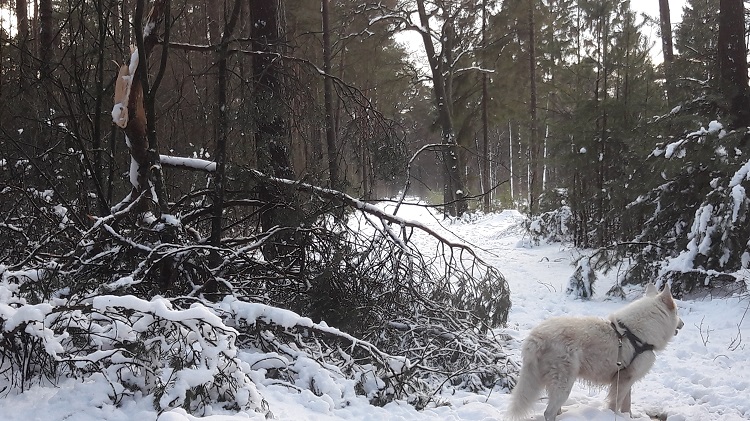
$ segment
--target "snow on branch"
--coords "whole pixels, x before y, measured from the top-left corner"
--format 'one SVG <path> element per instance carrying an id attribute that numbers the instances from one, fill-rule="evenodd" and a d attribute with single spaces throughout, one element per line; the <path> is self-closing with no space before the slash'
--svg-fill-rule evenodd
<path id="1" fill-rule="evenodd" d="M 472 71 L 477 71 L 481 73 L 495 74 L 495 70 L 493 69 L 489 69 L 483 68 L 479 66 L 472 66 L 470 67 L 461 68 L 454 70 L 455 74 Z"/>
<path id="2" fill-rule="evenodd" d="M 702 127 L 698 130 L 687 134 L 683 137 L 662 147 L 662 146 L 657 147 L 652 153 L 653 156 L 659 156 L 664 155 L 665 158 L 669 159 L 673 157 L 680 158 L 684 158 L 686 155 L 685 147 L 688 142 L 693 141 L 699 141 L 710 134 L 717 135 L 719 139 L 727 135 L 721 123 L 713 119 L 708 125 L 708 128 Z"/>
<path id="3" fill-rule="evenodd" d="M 163 165 L 201 171 L 210 172 L 216 172 L 216 162 L 202 159 L 182 157 L 178 157 L 166 155 L 160 155 L 160 163 Z"/>
<path id="4" fill-rule="evenodd" d="M 146 300 L 132 296 L 99 295 L 91 299 L 74 296 L 67 300 L 59 299 L 32 305 L 27 303 L 19 285 L 25 275 L 20 272 L 5 271 L 0 265 L 0 357 L 4 362 L 0 378 L 11 386 L 23 390 L 36 377 L 45 377 L 54 383 L 61 377 L 85 378 L 95 373 L 104 375 L 111 387 L 110 395 L 115 402 L 138 393 L 151 397 L 155 408 L 161 411 L 181 407 L 193 413 L 203 413 L 207 406 L 219 404 L 226 409 L 267 412 L 268 406 L 256 389 L 255 382 L 257 378 L 249 366 L 238 358 L 237 331 L 226 324 L 210 307 L 198 304 L 181 309 L 171 301 L 160 297 Z"/>
<path id="5" fill-rule="evenodd" d="M 112 388 L 110 396 L 116 401 L 135 393 L 151 396 L 155 408 L 161 411 L 181 407 L 192 413 L 202 414 L 208 406 L 219 404 L 225 409 L 267 412 L 269 408 L 255 386 L 260 382 L 279 383 L 273 373 L 283 374 L 291 387 L 300 390 L 311 388 L 343 403 L 356 391 L 339 387 L 359 388 L 371 398 L 384 401 L 392 394 L 412 366 L 406 357 L 389 355 L 370 343 L 290 311 L 258 303 L 244 302 L 230 296 L 216 304 L 184 302 L 184 298 L 168 299 L 157 297 L 147 300 L 133 296 L 98 295 L 91 298 L 75 297 L 30 305 L 19 294 L 20 289 L 11 282 L 25 276 L 18 272 L 6 272 L 0 278 L 0 355 L 7 363 L 0 375 L 12 385 L 22 387 L 29 380 L 25 361 L 53 382 L 62 375 L 84 378 L 98 372 L 108 380 Z M 249 342 L 257 342 L 257 352 L 240 353 L 239 344 L 247 346 Z M 355 379 L 357 384 L 340 381 L 343 377 Z"/>

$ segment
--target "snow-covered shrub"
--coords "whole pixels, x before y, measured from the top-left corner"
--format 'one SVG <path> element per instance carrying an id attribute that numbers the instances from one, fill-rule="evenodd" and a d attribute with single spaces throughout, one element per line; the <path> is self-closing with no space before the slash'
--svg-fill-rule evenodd
<path id="1" fill-rule="evenodd" d="M 586 257 L 582 257 L 578 261 L 574 272 L 569 280 L 568 286 L 566 290 L 567 294 L 578 298 L 587 300 L 592 298 L 594 291 L 594 285 L 597 278 L 596 271 L 591 266 L 590 258 Z"/>
<path id="2" fill-rule="evenodd" d="M 549 242 L 571 243 L 573 239 L 572 214 L 570 207 L 566 205 L 562 205 L 557 209 L 545 212 L 533 218 L 529 224 L 529 231 L 534 241 L 538 243 L 542 240 Z"/>
<path id="3" fill-rule="evenodd" d="M 515 375 L 519 368 L 513 360 L 509 359 L 503 349 L 509 339 L 504 337 L 489 335 L 478 335 L 471 329 L 460 331 L 445 327 L 459 325 L 455 321 L 451 321 L 451 314 L 435 312 L 433 318 L 424 318 L 417 323 L 407 320 L 393 320 L 381 333 L 381 342 L 390 343 L 390 348 L 401 350 L 401 354 L 409 360 L 413 368 L 403 373 L 406 381 L 400 382 L 400 387 L 405 389 L 399 395 L 405 397 L 418 408 L 426 406 L 434 397 L 435 391 L 443 387 L 475 392 L 490 389 L 496 386 L 506 390 L 511 390 L 515 383 Z"/>
<path id="4" fill-rule="evenodd" d="M 158 297 L 148 301 L 132 296 L 97 296 L 90 299 L 56 300 L 35 305 L 29 304 L 18 294 L 18 285 L 6 280 L 16 276 L 6 270 L 3 275 L 6 279 L 0 287 L 0 320 L 2 324 L 2 373 L 9 384 L 22 389 L 41 376 L 54 383 L 59 376 L 85 377 L 93 373 L 103 374 L 112 387 L 111 396 L 115 403 L 136 392 L 153 397 L 155 407 L 161 411 L 181 407 L 193 413 L 201 413 L 207 405 L 218 404 L 228 409 L 267 411 L 266 405 L 237 355 L 237 332 L 223 323 L 222 319 L 208 308 L 198 303 L 184 309 L 175 309 L 171 301 Z"/>
<path id="5" fill-rule="evenodd" d="M 239 343 L 245 351 L 242 358 L 252 370 L 277 384 L 281 383 L 295 390 L 309 390 L 319 397 L 325 395 L 331 399 L 334 406 L 344 405 L 350 395 L 356 392 L 364 395 L 374 402 L 387 402 L 400 393 L 396 389 L 403 387 L 401 378 L 411 367 L 410 361 L 402 356 L 390 356 L 370 343 L 322 323 L 316 323 L 291 311 L 256 303 L 245 302 L 227 296 L 215 309 L 239 332 Z M 350 384 L 349 388 L 340 386 Z"/>
<path id="6" fill-rule="evenodd" d="M 574 224 L 572 211 L 568 203 L 568 197 L 566 189 L 553 189 L 544 192 L 540 197 L 540 207 L 541 213 L 535 216 L 527 222 L 528 226 L 528 230 L 532 240 L 537 244 L 542 240 L 549 242 L 572 243 L 574 232 Z"/>
<path id="7" fill-rule="evenodd" d="M 630 265 L 621 263 L 622 256 L 628 253 L 628 249 L 632 247 L 638 248 L 640 245 L 630 243 L 618 243 L 608 247 L 603 247 L 582 255 L 575 260 L 575 268 L 570 278 L 566 289 L 566 293 L 576 298 L 587 300 L 592 298 L 595 291 L 595 285 L 600 273 L 605 275 L 613 270 L 617 270 L 617 281 L 605 295 L 625 298 L 625 296 L 622 286 L 623 276 L 631 269 Z"/>
<path id="8" fill-rule="evenodd" d="M 658 286 L 669 285 L 674 295 L 683 299 L 702 299 L 707 297 L 718 298 L 723 298 L 735 296 L 745 296 L 747 293 L 747 286 L 743 279 L 738 279 L 734 273 L 723 273 L 714 271 L 696 270 L 666 270 L 658 278 Z"/>
<path id="9" fill-rule="evenodd" d="M 58 354 L 65 351 L 59 341 L 68 337 L 57 335 L 50 327 L 48 321 L 54 309 L 53 305 L 47 302 L 33 304 L 28 302 L 20 293 L 23 283 L 28 282 L 27 274 L 10 273 L 6 267 L 0 264 L 0 389 L 15 388 L 23 391 L 35 381 L 49 380 L 54 382 L 58 375 L 56 368 Z"/>
<path id="10" fill-rule="evenodd" d="M 170 301 L 158 297 L 148 301 L 131 296 L 97 296 L 92 301 L 92 310 L 102 332 L 99 336 L 111 338 L 113 342 L 104 347 L 119 355 L 109 355 L 108 376 L 115 375 L 125 387 L 132 387 L 154 397 L 154 406 L 161 411 L 181 407 L 192 413 L 201 413 L 206 405 L 218 404 L 228 409 L 250 409 L 263 412 L 265 405 L 247 371 L 241 370 L 241 363 L 237 356 L 236 331 L 223 323 L 222 319 L 199 302 L 185 309 L 174 309 Z M 93 359 L 90 354 L 75 356 L 77 367 L 85 367 L 78 360 L 89 364 Z M 97 357 L 101 351 L 95 351 Z"/>

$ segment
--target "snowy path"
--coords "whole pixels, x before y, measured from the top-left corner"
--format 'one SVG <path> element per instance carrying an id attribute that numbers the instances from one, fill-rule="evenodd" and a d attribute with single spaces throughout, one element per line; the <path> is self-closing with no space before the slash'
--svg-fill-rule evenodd
<path id="1" fill-rule="evenodd" d="M 665 351 L 658 356 L 654 369 L 633 390 L 634 419 L 646 421 L 652 417 L 674 421 L 733 421 L 750 419 L 750 366 L 747 358 L 750 345 L 750 314 L 743 321 L 749 302 L 747 298 L 678 303 L 685 326 Z M 517 212 L 506 212 L 485 216 L 474 222 L 453 224 L 449 228 L 460 237 L 480 248 L 480 256 L 504 273 L 510 285 L 513 304 L 507 328 L 502 330 L 520 341 L 535 324 L 548 317 L 569 314 L 604 316 L 623 305 L 623 301 L 606 299 L 603 295 L 613 283 L 614 275 L 600 279 L 594 299 L 589 302 L 572 300 L 563 293 L 572 270 L 573 251 L 557 244 L 526 248 L 518 246 L 522 240 L 520 231 L 511 227 L 521 218 Z M 509 395 L 496 391 L 489 395 L 461 394 L 439 397 L 443 405 L 418 412 L 405 403 L 392 403 L 382 408 L 370 406 L 364 398 L 353 399 L 347 407 L 331 409 L 327 401 L 308 392 L 296 393 L 280 387 L 261 387 L 259 391 L 266 398 L 276 419 L 295 421 L 342 420 L 443 420 L 458 421 L 503 420 L 503 413 L 509 402 Z M 0 397 L 0 419 L 24 421 L 152 420 L 158 418 L 147 399 L 132 401 L 117 407 L 108 403 L 106 381 L 92 381 L 85 383 L 66 381 L 57 388 L 35 387 L 23 394 Z M 577 384 L 557 421 L 621 421 L 627 419 L 616 415 L 605 408 L 606 391 Z M 407 206 L 402 216 L 435 226 L 440 226 L 422 209 Z M 262 420 L 258 414 L 216 415 L 202 419 L 214 421 Z M 160 415 L 159 421 L 180 421 L 197 419 L 178 410 Z M 541 400 L 534 408 L 535 416 L 529 420 L 541 421 L 544 404 Z M 632 291 L 628 299 L 638 297 L 641 291 Z M 518 353 L 518 343 L 512 352 Z"/>

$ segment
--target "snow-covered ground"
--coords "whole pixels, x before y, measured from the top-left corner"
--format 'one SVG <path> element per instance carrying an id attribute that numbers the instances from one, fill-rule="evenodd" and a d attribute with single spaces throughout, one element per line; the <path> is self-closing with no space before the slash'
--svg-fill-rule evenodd
<path id="1" fill-rule="evenodd" d="M 654 368 L 633 390 L 633 418 L 640 420 L 664 419 L 671 420 L 750 420 L 750 365 L 747 358 L 750 342 L 749 297 L 697 301 L 679 301 L 680 313 L 685 325 L 666 350 L 658 355 Z M 516 225 L 523 218 L 515 210 L 482 216 L 471 222 L 454 223 L 447 227 L 461 239 L 475 246 L 485 260 L 499 269 L 506 277 L 510 285 L 513 304 L 508 325 L 503 331 L 519 341 L 511 351 L 518 356 L 521 341 L 532 327 L 546 318 L 561 315 L 606 315 L 625 304 L 622 300 L 607 298 L 604 294 L 614 282 L 616 274 L 600 277 L 593 300 L 587 302 L 571 299 L 564 292 L 576 251 L 559 244 L 526 247 L 528 242 Z M 259 385 L 258 389 L 267 401 L 275 419 L 301 421 L 336 420 L 504 420 L 503 414 L 509 402 L 509 395 L 497 390 L 485 395 L 464 393 L 440 396 L 438 405 L 418 412 L 406 403 L 397 402 L 381 407 L 370 406 L 364 397 L 356 397 L 337 407 L 327 395 L 318 397 L 308 391 L 296 392 L 284 387 Z M 108 382 L 102 378 L 93 377 L 85 382 L 66 380 L 56 387 L 35 386 L 22 394 L 0 392 L 0 419 L 30 421 L 148 420 L 181 421 L 198 419 L 178 410 L 157 415 L 148 399 L 134 399 L 113 406 L 108 397 Z M 558 421 L 614 421 L 627 419 L 606 409 L 606 391 L 579 383 L 575 387 Z M 423 222 L 438 230 L 440 224 L 422 208 L 407 205 L 398 216 Z M 230 414 L 218 413 L 200 419 L 215 421 L 262 420 L 262 415 L 251 413 Z M 534 408 L 534 421 L 540 421 L 545 404 L 542 399 Z M 640 297 L 641 291 L 630 290 L 627 301 Z"/>

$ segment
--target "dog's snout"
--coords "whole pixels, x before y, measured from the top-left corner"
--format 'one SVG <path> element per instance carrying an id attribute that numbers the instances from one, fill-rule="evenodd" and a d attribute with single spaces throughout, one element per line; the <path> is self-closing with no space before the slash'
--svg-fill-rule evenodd
<path id="1" fill-rule="evenodd" d="M 684 324 L 684 322 L 680 319 L 678 319 L 678 323 L 676 327 L 675 334 L 675 335 L 683 328 Z"/>

